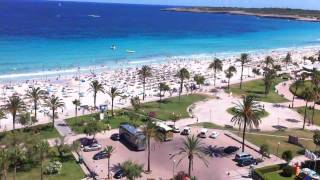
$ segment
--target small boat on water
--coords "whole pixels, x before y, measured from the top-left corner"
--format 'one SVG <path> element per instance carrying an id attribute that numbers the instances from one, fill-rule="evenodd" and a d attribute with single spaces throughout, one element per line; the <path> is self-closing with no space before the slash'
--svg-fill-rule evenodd
<path id="1" fill-rule="evenodd" d="M 115 50 L 116 50 L 116 46 L 114 45 L 113 44 L 110 48 L 110 49 Z"/>
<path id="2" fill-rule="evenodd" d="M 129 53 L 135 53 L 135 51 L 127 49 L 126 52 Z"/>
<path id="3" fill-rule="evenodd" d="M 101 16 L 100 15 L 96 15 L 92 14 L 93 15 L 87 15 L 90 17 L 96 18 L 100 18 Z"/>

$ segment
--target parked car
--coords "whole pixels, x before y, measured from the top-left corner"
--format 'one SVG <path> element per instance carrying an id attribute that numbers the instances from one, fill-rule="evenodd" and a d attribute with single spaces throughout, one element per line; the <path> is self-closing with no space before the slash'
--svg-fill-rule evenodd
<path id="1" fill-rule="evenodd" d="M 81 137 L 80 142 L 83 147 L 93 145 L 91 144 L 97 143 L 96 139 L 88 138 L 82 138 Z"/>
<path id="2" fill-rule="evenodd" d="M 257 165 L 258 163 L 256 159 L 250 158 L 252 159 L 242 159 L 238 161 L 238 165 L 242 167 L 252 165 Z"/>
<path id="3" fill-rule="evenodd" d="M 184 127 L 183 132 L 182 130 L 181 135 L 189 135 L 191 132 L 191 128 L 189 127 Z"/>
<path id="4" fill-rule="evenodd" d="M 235 161 L 239 162 L 240 161 L 246 159 L 253 159 L 252 155 L 249 154 L 244 152 L 238 152 L 240 153 L 236 153 L 235 157 Z"/>
<path id="5" fill-rule="evenodd" d="M 115 133 L 110 136 L 110 138 L 114 141 L 119 141 L 120 140 L 120 136 L 119 133 Z"/>
<path id="6" fill-rule="evenodd" d="M 102 146 L 100 144 L 96 143 L 92 144 L 88 146 L 85 146 L 83 150 L 83 151 L 87 152 L 101 150 Z"/>
<path id="7" fill-rule="evenodd" d="M 209 137 L 215 139 L 220 135 L 220 133 L 215 131 L 212 131 Z"/>
<path id="8" fill-rule="evenodd" d="M 209 131 L 205 128 L 203 128 L 202 130 L 201 128 L 200 134 L 199 132 L 198 137 L 202 138 L 206 138 L 207 136 L 207 132 Z"/>
<path id="9" fill-rule="evenodd" d="M 180 133 L 180 130 L 178 126 L 173 125 L 169 125 L 167 126 L 171 127 L 173 132 L 176 133 Z"/>
<path id="10" fill-rule="evenodd" d="M 93 159 L 96 160 L 104 159 L 108 157 L 110 155 L 105 151 L 101 151 L 99 152 L 93 156 Z"/>
<path id="11" fill-rule="evenodd" d="M 225 148 L 224 147 L 224 151 L 223 149 L 224 153 L 228 154 L 232 154 L 238 151 L 239 149 L 239 147 L 233 146 L 229 146 Z"/>
<path id="12" fill-rule="evenodd" d="M 121 169 L 117 171 L 114 176 L 115 179 L 120 179 L 126 176 L 123 170 Z"/>

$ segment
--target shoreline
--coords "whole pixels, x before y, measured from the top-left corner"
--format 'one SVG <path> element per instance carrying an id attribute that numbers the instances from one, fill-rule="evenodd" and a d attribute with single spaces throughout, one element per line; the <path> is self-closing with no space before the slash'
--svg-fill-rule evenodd
<path id="1" fill-rule="evenodd" d="M 181 8 L 177 7 L 179 8 L 170 8 L 162 9 L 162 11 L 184 12 L 197 13 L 206 13 L 221 14 L 240 15 L 253 16 L 265 18 L 274 18 L 281 19 L 296 20 L 301 21 L 316 22 L 320 22 L 320 18 L 310 17 L 304 17 L 297 15 L 283 15 L 277 14 L 259 13 L 247 12 L 244 10 L 211 10 L 208 8 L 191 7 L 189 8 Z"/>
<path id="2" fill-rule="evenodd" d="M 320 45 L 305 46 L 301 46 L 293 47 L 289 47 L 269 49 L 264 49 L 250 50 L 242 52 L 230 52 L 206 53 L 196 54 L 168 56 L 154 57 L 149 58 L 133 59 L 130 61 L 123 62 L 119 61 L 113 65 L 99 64 L 88 66 L 82 66 L 75 68 L 69 68 L 57 70 L 33 71 L 20 73 L 4 74 L 0 74 L 0 84 L 15 83 L 19 83 L 32 80 L 37 80 L 41 81 L 48 80 L 60 79 L 61 76 L 69 78 L 79 75 L 87 75 L 100 73 L 106 71 L 114 71 L 126 69 L 133 69 L 141 67 L 143 65 L 149 65 L 154 66 L 159 65 L 168 64 L 173 61 L 190 61 L 192 64 L 192 61 L 209 61 L 216 57 L 217 57 L 223 60 L 230 59 L 242 53 L 247 53 L 253 55 L 265 55 L 270 54 L 276 52 L 280 53 L 284 53 L 297 50 L 300 51 L 306 51 L 320 49 Z"/>

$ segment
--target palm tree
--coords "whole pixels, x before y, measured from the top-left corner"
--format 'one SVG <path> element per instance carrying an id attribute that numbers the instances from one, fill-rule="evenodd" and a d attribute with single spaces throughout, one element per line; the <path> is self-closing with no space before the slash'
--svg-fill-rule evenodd
<path id="1" fill-rule="evenodd" d="M 137 164 L 137 163 L 130 160 L 128 161 L 126 161 L 121 164 L 121 167 L 128 180 L 135 180 L 137 178 L 141 177 L 141 175 L 143 171 L 143 165 Z"/>
<path id="2" fill-rule="evenodd" d="M 1 174 L 0 179 L 4 178 L 4 180 L 8 179 L 7 178 L 7 173 L 9 168 L 10 160 L 10 153 L 8 149 L 6 148 L 1 148 L 0 153 L 0 162 Z"/>
<path id="3" fill-rule="evenodd" d="M 175 154 L 171 157 L 171 159 L 178 155 L 180 156 L 180 155 L 182 156 L 179 160 L 177 164 L 180 164 L 184 158 L 185 159 L 187 157 L 189 161 L 188 170 L 188 174 L 190 178 L 191 176 L 191 170 L 193 167 L 193 162 L 195 157 L 196 157 L 202 161 L 206 166 L 208 166 L 208 162 L 206 158 L 205 159 L 205 155 L 203 152 L 204 145 L 199 138 L 192 135 L 193 136 L 188 136 L 183 142 L 183 146 L 179 148 L 179 152 Z"/>
<path id="4" fill-rule="evenodd" d="M 96 122 L 98 121 L 92 121 L 90 122 L 85 126 L 84 130 L 83 130 L 85 134 L 89 136 L 93 135 L 92 141 L 93 140 L 94 140 L 97 133 L 101 131 L 102 129 L 101 125 L 100 127 L 99 124 Z"/>
<path id="5" fill-rule="evenodd" d="M 78 99 L 76 99 L 72 101 L 72 103 L 75 107 L 75 116 L 77 117 L 78 112 L 78 108 L 81 104 L 80 100 Z"/>
<path id="6" fill-rule="evenodd" d="M 312 101 L 314 97 L 314 92 L 312 88 L 311 90 L 308 86 L 302 93 L 302 96 L 306 103 L 305 105 L 304 116 L 303 129 L 305 128 L 305 124 L 307 116 L 307 114 L 308 102 Z"/>
<path id="7" fill-rule="evenodd" d="M 219 59 L 217 58 L 216 57 L 212 63 L 210 63 L 209 68 L 214 70 L 214 87 L 216 84 L 216 73 L 220 71 L 222 71 L 223 65 L 222 61 Z"/>
<path id="8" fill-rule="evenodd" d="M 292 62 L 292 58 L 290 53 L 288 52 L 286 56 L 283 60 L 283 61 L 286 65 L 286 70 L 287 68 L 288 64 Z"/>
<path id="9" fill-rule="evenodd" d="M 34 110 L 34 114 L 36 120 L 37 118 L 37 112 L 38 104 L 40 100 L 45 98 L 46 93 L 43 89 L 42 91 L 38 86 L 37 88 L 33 87 L 32 89 L 27 91 L 26 97 L 32 101 L 33 102 Z"/>
<path id="10" fill-rule="evenodd" d="M 35 147 L 37 152 L 39 153 L 41 165 L 40 175 L 40 179 L 43 180 L 43 162 L 49 149 L 49 145 L 47 141 L 43 140 L 39 142 L 38 142 Z"/>
<path id="11" fill-rule="evenodd" d="M 316 69 L 314 68 L 312 71 L 311 78 L 312 82 L 315 87 L 319 88 L 320 82 L 320 72 Z"/>
<path id="12" fill-rule="evenodd" d="M 92 92 L 93 92 L 94 104 L 95 109 L 96 107 L 96 101 L 97 95 L 99 92 L 104 93 L 105 90 L 103 86 L 98 80 L 95 80 L 91 82 L 90 85 L 89 89 L 88 90 Z"/>
<path id="13" fill-rule="evenodd" d="M 292 103 L 291 107 L 292 105 L 292 109 L 294 107 L 294 103 L 295 97 L 297 93 L 299 88 L 303 86 L 303 81 L 299 79 L 300 80 L 298 80 L 293 83 L 294 91 L 293 96 Z"/>
<path id="14" fill-rule="evenodd" d="M 311 123 L 314 124 L 314 118 L 315 110 L 316 102 L 318 102 L 320 98 L 320 88 L 316 86 L 316 87 L 313 88 L 314 95 L 313 100 L 314 102 L 313 103 L 312 112 Z"/>
<path id="15" fill-rule="evenodd" d="M 239 125 L 244 124 L 242 142 L 242 152 L 244 152 L 245 137 L 245 133 L 248 125 L 251 129 L 253 126 L 258 127 L 261 121 L 259 114 L 263 111 L 262 110 L 259 106 L 259 105 L 254 99 L 252 96 L 245 96 L 242 103 L 238 103 L 234 109 L 234 113 L 235 113 L 231 120 L 231 122 L 232 122 Z"/>
<path id="16" fill-rule="evenodd" d="M 148 152 L 148 159 L 147 172 L 151 172 L 151 167 L 150 169 L 151 163 L 151 158 L 150 160 L 151 150 L 151 138 L 155 138 L 157 140 L 163 140 L 163 136 L 161 136 L 160 132 L 159 134 L 156 128 L 155 122 L 152 121 L 151 118 L 148 118 L 143 128 L 143 131 L 146 137 L 146 141 Z"/>
<path id="17" fill-rule="evenodd" d="M 199 87 L 199 89 L 201 84 L 202 86 L 205 82 L 205 77 L 199 74 L 197 74 L 194 76 L 194 80 Z"/>
<path id="18" fill-rule="evenodd" d="M 160 97 L 159 104 L 159 108 L 161 103 L 162 101 L 162 91 L 164 94 L 163 95 L 164 97 L 165 92 L 170 90 L 170 87 L 165 83 L 159 83 L 159 92 L 160 90 L 159 95 L 159 99 Z"/>
<path id="19" fill-rule="evenodd" d="M 268 95 L 269 93 L 273 82 L 276 77 L 276 71 L 272 69 L 266 68 L 265 67 L 264 77 L 263 82 L 264 80 L 265 90 L 265 95 Z"/>
<path id="20" fill-rule="evenodd" d="M 174 124 L 175 127 L 175 123 L 180 119 L 181 115 L 182 114 L 178 114 L 174 112 L 173 111 L 171 118 L 170 118 Z"/>
<path id="21" fill-rule="evenodd" d="M 134 96 L 136 97 L 132 97 L 130 100 L 131 106 L 135 109 L 133 110 L 138 111 L 141 106 L 141 104 L 139 96 Z"/>
<path id="22" fill-rule="evenodd" d="M 237 61 L 241 63 L 241 70 L 240 85 L 240 89 L 242 89 L 243 74 L 244 67 L 245 63 L 246 65 L 249 61 L 250 63 L 249 54 L 245 53 L 242 53 L 240 59 L 237 59 Z"/>
<path id="23" fill-rule="evenodd" d="M 51 109 L 52 111 L 52 128 L 54 128 L 55 120 L 55 114 L 57 110 L 57 109 L 65 107 L 64 106 L 64 102 L 58 97 L 54 95 L 52 95 L 52 96 L 48 98 L 45 102 L 45 106 Z"/>
<path id="24" fill-rule="evenodd" d="M 270 56 L 267 56 L 265 59 L 264 64 L 265 62 L 265 67 L 268 68 L 270 64 L 272 67 L 274 63 L 274 59 Z"/>
<path id="25" fill-rule="evenodd" d="M 254 68 L 253 67 L 252 72 L 254 74 L 254 78 L 256 75 L 261 75 L 260 69 L 256 68 Z"/>
<path id="26" fill-rule="evenodd" d="M 110 92 L 109 90 L 108 94 L 111 98 L 111 113 L 113 117 L 114 115 L 114 109 L 113 111 L 114 103 L 114 99 L 119 96 L 121 95 L 121 91 L 120 93 L 116 87 L 111 87 Z"/>
<path id="27" fill-rule="evenodd" d="M 110 179 L 110 159 L 112 155 L 115 151 L 115 148 L 112 146 L 107 146 L 105 149 L 106 154 L 107 152 L 108 166 L 108 179 Z"/>
<path id="28" fill-rule="evenodd" d="M 229 68 L 225 71 L 225 75 L 228 79 L 228 91 L 230 88 L 230 80 L 233 76 L 235 72 L 237 72 L 236 68 L 233 66 L 229 66 Z"/>
<path id="29" fill-rule="evenodd" d="M 180 80 L 180 84 L 179 95 L 179 101 L 181 100 L 181 96 L 183 89 L 184 81 L 185 79 L 189 79 L 190 78 L 190 74 L 188 70 L 185 68 L 181 68 L 183 69 L 180 69 L 176 75 L 176 78 L 177 76 Z"/>
<path id="30" fill-rule="evenodd" d="M 7 102 L 7 104 L 5 106 L 5 110 L 11 114 L 12 115 L 13 125 L 13 132 L 15 132 L 16 117 L 17 113 L 18 113 L 25 110 L 25 104 L 21 98 L 18 96 L 15 95 L 11 96 Z"/>
<path id="31" fill-rule="evenodd" d="M 142 80 L 143 88 L 143 101 L 145 98 L 145 88 L 146 80 L 147 78 L 152 76 L 151 68 L 149 66 L 145 65 L 138 71 L 138 74 Z"/>
<path id="32" fill-rule="evenodd" d="M 17 147 L 16 144 L 12 152 L 11 153 L 10 158 L 13 165 L 13 180 L 16 180 L 16 176 L 18 163 L 23 162 L 26 158 L 26 153 L 24 147 Z"/>

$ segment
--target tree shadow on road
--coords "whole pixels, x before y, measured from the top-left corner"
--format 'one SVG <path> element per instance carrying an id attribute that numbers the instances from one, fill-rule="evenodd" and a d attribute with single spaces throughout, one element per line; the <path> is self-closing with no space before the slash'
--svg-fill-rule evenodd
<path id="1" fill-rule="evenodd" d="M 222 158 L 228 156 L 225 152 L 224 154 L 224 147 L 219 147 L 215 145 L 215 146 L 210 145 L 205 147 L 202 150 L 203 153 L 211 157 L 215 157 Z"/>

